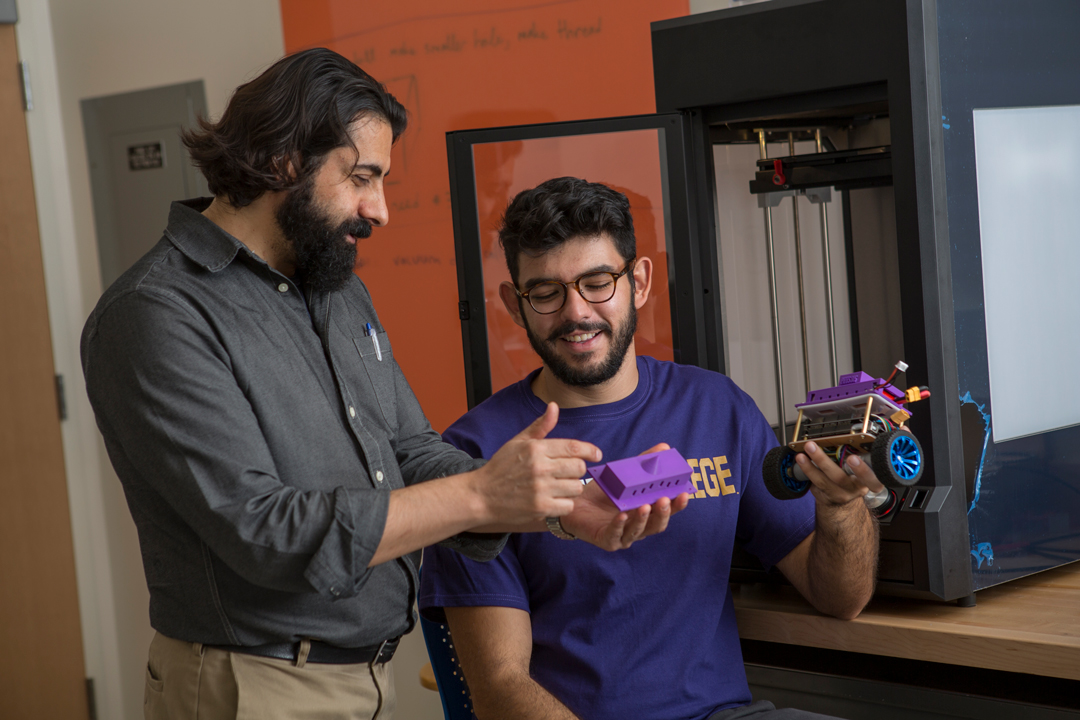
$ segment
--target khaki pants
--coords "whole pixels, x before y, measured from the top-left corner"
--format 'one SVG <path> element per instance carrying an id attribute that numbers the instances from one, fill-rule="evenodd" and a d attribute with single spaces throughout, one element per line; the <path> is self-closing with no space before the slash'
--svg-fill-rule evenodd
<path id="1" fill-rule="evenodd" d="M 148 720 L 265 720 L 271 717 L 291 720 L 391 720 L 396 704 L 391 663 L 342 665 L 307 663 L 303 647 L 298 662 L 241 654 L 172 639 L 157 633 L 151 643 L 145 681 L 144 717 Z"/>

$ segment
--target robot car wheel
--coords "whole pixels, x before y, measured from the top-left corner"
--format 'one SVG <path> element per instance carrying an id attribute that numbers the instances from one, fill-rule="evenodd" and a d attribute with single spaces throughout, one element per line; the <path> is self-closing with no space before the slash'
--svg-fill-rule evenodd
<path id="1" fill-rule="evenodd" d="M 924 454 L 918 439 L 906 429 L 897 428 L 878 437 L 871 447 L 871 461 L 874 472 L 885 486 L 896 488 L 914 485 L 920 478 L 925 467 Z"/>
<path id="2" fill-rule="evenodd" d="M 796 464 L 795 460 L 796 454 L 790 447 L 781 446 L 772 449 L 765 457 L 762 468 L 764 484 L 769 491 L 775 498 L 783 500 L 794 499 L 801 497 L 807 493 L 811 485 L 809 481 L 799 481 L 791 474 Z"/>

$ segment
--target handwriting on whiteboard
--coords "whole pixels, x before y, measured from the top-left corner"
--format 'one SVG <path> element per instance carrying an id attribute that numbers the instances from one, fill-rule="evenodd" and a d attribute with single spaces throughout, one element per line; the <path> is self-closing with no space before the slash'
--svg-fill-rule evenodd
<path id="1" fill-rule="evenodd" d="M 355 50 L 352 54 L 353 61 L 362 66 L 370 66 L 388 58 L 398 59 L 428 55 L 439 55 L 463 53 L 471 51 L 507 50 L 517 43 L 570 42 L 586 40 L 603 32 L 603 17 L 587 20 L 563 18 L 550 22 L 531 21 L 523 26 L 519 23 L 504 26 L 488 24 L 443 34 L 439 37 L 423 38 L 402 37 L 388 46 L 371 45 Z"/>

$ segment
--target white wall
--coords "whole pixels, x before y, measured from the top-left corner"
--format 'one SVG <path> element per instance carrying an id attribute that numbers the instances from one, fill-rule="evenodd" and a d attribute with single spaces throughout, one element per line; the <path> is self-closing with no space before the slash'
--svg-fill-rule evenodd
<path id="1" fill-rule="evenodd" d="M 150 634 L 146 589 L 135 531 L 120 488 L 102 448 L 82 382 L 77 346 L 82 325 L 101 292 L 89 179 L 79 100 L 203 78 L 211 115 L 219 114 L 233 88 L 284 54 L 280 12 L 277 0 L 188 0 L 182 3 L 158 0 L 20 0 L 17 33 L 21 58 L 29 63 L 36 108 L 27 114 L 40 224 L 56 370 L 66 378 L 70 417 L 63 429 L 87 674 L 95 680 L 99 717 L 120 720 L 141 719 L 143 670 Z"/>
<path id="2" fill-rule="evenodd" d="M 96 242 L 94 236 L 91 193 L 79 103 L 81 99 L 204 79 L 209 111 L 212 117 L 221 113 L 235 86 L 255 76 L 285 52 L 278 0 L 186 0 L 182 2 L 163 0 L 50 0 L 63 129 L 70 172 L 83 298 L 88 311 L 100 295 Z"/>

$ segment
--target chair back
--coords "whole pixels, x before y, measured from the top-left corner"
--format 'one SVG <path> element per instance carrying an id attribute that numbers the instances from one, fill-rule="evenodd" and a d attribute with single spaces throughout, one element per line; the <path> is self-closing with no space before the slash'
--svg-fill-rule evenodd
<path id="1" fill-rule="evenodd" d="M 420 623 L 438 688 L 444 712 L 445 720 L 476 720 L 473 710 L 470 695 L 458 660 L 455 653 L 451 636 L 447 625 L 431 621 L 421 616 Z"/>

